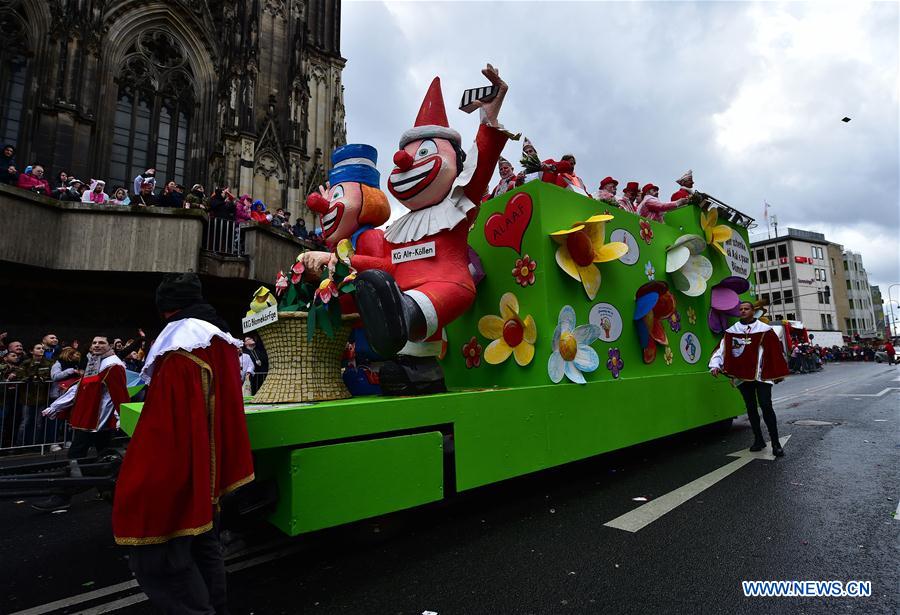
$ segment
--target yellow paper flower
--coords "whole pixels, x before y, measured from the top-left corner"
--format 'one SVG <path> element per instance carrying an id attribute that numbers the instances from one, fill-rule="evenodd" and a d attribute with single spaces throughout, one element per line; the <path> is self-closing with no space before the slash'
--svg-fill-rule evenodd
<path id="1" fill-rule="evenodd" d="M 551 238 L 560 245 L 556 253 L 556 260 L 561 269 L 573 278 L 581 282 L 589 298 L 593 300 L 598 292 L 601 281 L 600 271 L 595 264 L 617 260 L 628 252 L 628 245 L 622 242 L 605 242 L 605 222 L 614 218 L 610 215 L 598 214 L 583 222 L 576 223 L 572 228 L 551 233 Z"/>
<path id="2" fill-rule="evenodd" d="M 348 265 L 350 264 L 351 257 L 356 253 L 350 240 L 345 238 L 340 241 L 337 246 L 335 251 L 338 259 Z"/>
<path id="3" fill-rule="evenodd" d="M 261 286 L 255 291 L 246 316 L 250 316 L 261 311 L 266 308 L 277 304 L 277 301 L 266 286 Z"/>
<path id="4" fill-rule="evenodd" d="M 732 235 L 732 230 L 728 225 L 717 225 L 718 211 L 716 208 L 711 208 L 706 212 L 701 212 L 701 227 L 704 231 L 707 244 L 712 245 L 725 256 L 727 255 L 722 243 L 729 240 Z"/>
<path id="5" fill-rule="evenodd" d="M 534 347 L 537 337 L 536 323 L 530 314 L 522 320 L 519 315 L 519 305 L 515 294 L 507 292 L 500 298 L 500 316 L 492 315 L 483 316 L 478 323 L 478 330 L 484 337 L 493 340 L 484 350 L 484 358 L 487 363 L 494 364 L 501 364 L 512 354 L 519 366 L 527 366 L 532 360 L 535 353 Z"/>

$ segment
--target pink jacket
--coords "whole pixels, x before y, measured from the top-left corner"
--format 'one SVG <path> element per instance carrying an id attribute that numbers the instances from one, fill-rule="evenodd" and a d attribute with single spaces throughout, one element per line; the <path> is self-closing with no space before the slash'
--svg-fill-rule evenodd
<path id="1" fill-rule="evenodd" d="M 39 179 L 30 174 L 20 173 L 17 182 L 17 187 L 47 196 L 51 196 L 51 190 L 48 181 L 44 179 Z"/>
<path id="2" fill-rule="evenodd" d="M 248 201 L 243 199 L 240 199 L 235 202 L 235 221 L 240 224 L 251 219 L 250 210 L 250 205 Z"/>

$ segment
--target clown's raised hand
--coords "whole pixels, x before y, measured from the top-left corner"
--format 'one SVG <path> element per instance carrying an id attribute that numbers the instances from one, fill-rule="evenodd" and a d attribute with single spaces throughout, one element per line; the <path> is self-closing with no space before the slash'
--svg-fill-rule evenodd
<path id="1" fill-rule="evenodd" d="M 500 78 L 499 70 L 488 63 L 485 69 L 482 69 L 482 73 L 498 90 L 496 96 L 489 101 L 476 101 L 475 106 L 480 110 L 481 116 L 481 123 L 486 124 L 489 126 L 499 127 L 498 114 L 504 98 L 508 89 L 508 85 Z"/>

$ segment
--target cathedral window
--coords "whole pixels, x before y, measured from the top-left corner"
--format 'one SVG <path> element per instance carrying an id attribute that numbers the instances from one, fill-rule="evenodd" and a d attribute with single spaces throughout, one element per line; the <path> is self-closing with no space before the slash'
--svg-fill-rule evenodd
<path id="1" fill-rule="evenodd" d="M 18 145 L 20 138 L 20 129 L 23 118 L 26 78 L 28 63 L 25 51 L 28 47 L 20 21 L 11 12 L 0 13 L 0 31 L 4 32 L 0 45 L 0 142 L 4 145 L 8 143 Z"/>
<path id="2" fill-rule="evenodd" d="M 191 122 L 195 105 L 195 88 L 191 72 L 180 44 L 168 33 L 157 30 L 143 32 L 125 58 L 117 81 L 118 91 L 114 122 L 109 177 L 112 185 L 124 185 L 131 189 L 131 179 L 151 167 L 156 169 L 158 183 L 173 181 L 181 184 L 191 181 L 186 176 Z"/>

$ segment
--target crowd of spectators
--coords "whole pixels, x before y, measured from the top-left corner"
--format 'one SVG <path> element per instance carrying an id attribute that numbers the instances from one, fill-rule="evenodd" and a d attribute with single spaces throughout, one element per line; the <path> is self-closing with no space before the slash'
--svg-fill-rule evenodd
<path id="1" fill-rule="evenodd" d="M 207 195 L 205 187 L 198 183 L 192 185 L 190 190 L 174 181 L 169 181 L 158 187 L 155 168 L 149 168 L 134 178 L 132 186 L 114 186 L 108 191 L 105 180 L 91 179 L 88 183 L 61 170 L 51 180 L 47 180 L 45 167 L 39 163 L 26 166 L 20 171 L 15 160 L 15 147 L 7 143 L 0 154 L 0 182 L 27 191 L 63 201 L 90 204 L 106 204 L 136 207 L 156 207 L 198 209 L 207 211 L 211 217 L 234 221 L 238 227 L 251 220 L 259 224 L 270 225 L 300 239 L 324 245 L 322 234 L 306 227 L 303 219 L 292 221 L 290 212 L 281 207 L 272 208 L 249 194 L 234 195 L 228 186 L 214 188 L 212 195 Z"/>
<path id="2" fill-rule="evenodd" d="M 26 344 L 2 332 L 0 336 L 0 449 L 38 445 L 50 445 L 51 450 L 58 450 L 66 438 L 64 422 L 43 417 L 41 412 L 79 380 L 84 373 L 88 359 L 88 349 L 80 344 L 78 339 L 63 341 L 54 333 L 48 333 L 35 343 Z M 239 360 L 248 395 L 255 394 L 264 381 L 268 371 L 268 356 L 255 334 L 249 334 L 243 338 L 244 346 Z M 142 329 L 138 329 L 134 338 L 124 339 L 106 336 L 117 356 L 125 363 L 126 369 L 137 375 L 143 367 L 146 353 L 152 344 Z M 135 399 L 141 400 L 142 392 Z"/>
<path id="3" fill-rule="evenodd" d="M 791 347 L 789 355 L 789 367 L 792 373 L 801 374 L 810 373 L 821 370 L 826 363 L 835 362 L 861 361 L 866 362 L 878 362 L 883 361 L 893 365 L 895 361 L 895 351 L 891 342 L 862 343 L 840 346 L 834 345 L 830 347 L 811 344 L 795 340 Z"/>

